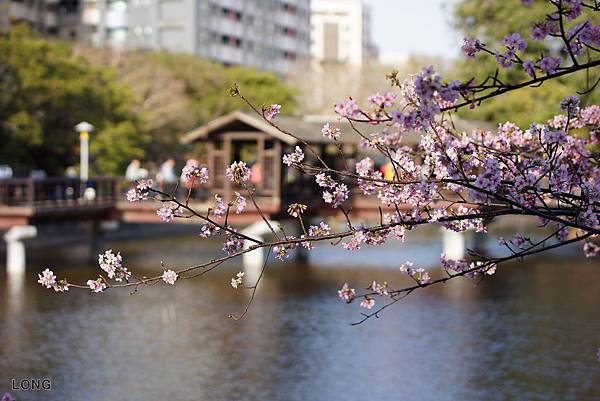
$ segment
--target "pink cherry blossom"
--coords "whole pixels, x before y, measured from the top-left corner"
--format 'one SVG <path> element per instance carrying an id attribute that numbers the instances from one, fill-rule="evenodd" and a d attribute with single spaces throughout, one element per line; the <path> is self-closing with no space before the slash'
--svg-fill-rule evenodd
<path id="1" fill-rule="evenodd" d="M 297 218 L 307 210 L 307 206 L 303 204 L 293 203 L 288 208 L 288 214 L 293 217 Z"/>
<path id="2" fill-rule="evenodd" d="M 462 51 L 469 57 L 475 57 L 476 54 L 480 51 L 482 46 L 481 42 L 477 39 L 473 38 L 469 38 L 465 37 L 463 40 Z"/>
<path id="3" fill-rule="evenodd" d="M 517 32 L 510 34 L 506 35 L 502 41 L 502 43 L 506 45 L 507 47 L 517 49 L 515 50 L 524 51 L 527 47 L 527 41 L 521 37 L 519 33 Z"/>
<path id="4" fill-rule="evenodd" d="M 242 284 L 243 280 L 244 273 L 243 271 L 239 271 L 236 275 L 236 276 L 231 279 L 231 283 L 230 283 L 233 288 L 236 289 Z"/>
<path id="5" fill-rule="evenodd" d="M 264 110 L 264 114 L 265 118 L 269 121 L 271 121 L 280 113 L 281 109 L 282 106 L 278 104 L 273 104 Z"/>
<path id="6" fill-rule="evenodd" d="M 99 267 L 107 273 L 109 278 L 114 279 L 119 282 L 123 280 L 123 279 L 127 281 L 130 277 L 131 273 L 127 268 L 122 265 L 122 257 L 120 253 L 114 254 L 112 250 L 110 249 L 101 254 L 98 255 L 98 259 Z"/>
<path id="7" fill-rule="evenodd" d="M 340 129 L 334 126 L 330 125 L 330 123 L 326 123 L 323 127 L 321 131 L 323 135 L 323 136 L 331 140 L 337 140 L 340 136 Z"/>
<path id="8" fill-rule="evenodd" d="M 552 57 L 544 57 L 540 62 L 540 67 L 541 71 L 547 74 L 552 74 L 556 72 L 559 67 L 561 63 L 561 59 L 560 58 Z"/>
<path id="9" fill-rule="evenodd" d="M 233 255 L 239 252 L 243 249 L 244 243 L 244 239 L 237 235 L 232 233 L 227 233 L 225 240 L 223 244 L 223 250 L 229 255 Z"/>
<path id="10" fill-rule="evenodd" d="M 251 170 L 247 166 L 245 162 L 239 161 L 241 162 L 233 162 L 226 170 L 225 175 L 231 182 L 244 183 L 250 180 Z"/>
<path id="11" fill-rule="evenodd" d="M 226 212 L 227 208 L 221 197 L 217 194 L 216 193 L 214 197 L 215 201 L 215 205 L 213 209 L 213 214 L 216 215 L 214 216 L 219 218 L 224 216 Z"/>
<path id="12" fill-rule="evenodd" d="M 364 308 L 369 310 L 373 308 L 375 305 L 375 300 L 372 298 L 366 297 L 360 302 L 360 306 Z"/>
<path id="13" fill-rule="evenodd" d="M 158 209 L 156 213 L 160 217 L 162 221 L 167 222 L 172 222 L 175 217 L 178 217 L 183 215 L 182 210 L 177 208 L 175 209 L 171 206 L 164 206 L 159 209 Z"/>
<path id="14" fill-rule="evenodd" d="M 153 181 L 149 179 L 145 179 L 137 181 L 136 185 L 131 188 L 127 191 L 126 196 L 127 200 L 131 202 L 136 202 L 140 201 L 147 200 L 149 195 L 149 192 L 153 184 Z"/>
<path id="15" fill-rule="evenodd" d="M 186 166 L 182 170 L 182 177 L 188 182 L 197 180 L 201 184 L 206 184 L 209 179 L 209 175 L 208 168 L 204 167 L 199 167 L 198 163 L 195 159 L 191 159 L 186 162 Z"/>
<path id="16" fill-rule="evenodd" d="M 234 207 L 235 205 L 235 210 L 236 214 L 240 214 L 243 213 L 246 207 L 247 203 L 246 198 L 242 196 L 239 192 L 234 192 L 235 198 L 233 202 Z"/>
<path id="17" fill-rule="evenodd" d="M 174 271 L 170 269 L 163 271 L 162 278 L 162 280 L 166 283 L 173 286 L 178 278 L 178 274 Z"/>
<path id="18" fill-rule="evenodd" d="M 52 288 L 56 283 L 56 277 L 52 271 L 50 269 L 46 268 L 42 273 L 43 274 L 38 274 L 39 280 L 38 278 L 38 283 L 47 288 Z"/>
<path id="19" fill-rule="evenodd" d="M 102 278 L 99 278 L 95 280 L 88 280 L 87 282 L 87 286 L 93 291 L 91 292 L 98 293 L 103 292 L 107 287 Z"/>
<path id="20" fill-rule="evenodd" d="M 335 186 L 333 192 L 325 191 L 323 193 L 323 199 L 326 203 L 331 204 L 333 208 L 338 208 L 343 202 L 347 200 L 349 195 L 349 191 L 348 187 L 344 184 L 340 183 Z"/>
<path id="21" fill-rule="evenodd" d="M 302 150 L 299 146 L 296 146 L 293 153 L 283 155 L 283 163 L 288 166 L 291 166 L 295 164 L 300 164 L 304 159 L 304 154 Z"/>
<path id="22" fill-rule="evenodd" d="M 350 98 L 339 103 L 335 104 L 335 112 L 344 117 L 353 118 L 357 118 L 360 114 L 360 110 L 357 103 L 355 99 Z"/>
<path id="23" fill-rule="evenodd" d="M 600 245 L 598 245 L 592 242 L 586 242 L 583 247 L 585 258 L 590 258 L 598 256 L 600 253 Z"/>
<path id="24" fill-rule="evenodd" d="M 338 292 L 339 297 L 345 301 L 347 303 L 348 303 L 352 302 L 356 295 L 356 291 L 352 288 L 349 287 L 348 283 L 344 283 L 342 287 Z"/>

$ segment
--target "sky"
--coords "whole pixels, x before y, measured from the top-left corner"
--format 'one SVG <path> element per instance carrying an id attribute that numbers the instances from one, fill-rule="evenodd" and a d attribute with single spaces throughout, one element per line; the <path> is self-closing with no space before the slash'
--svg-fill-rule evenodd
<path id="1" fill-rule="evenodd" d="M 365 4 L 371 6 L 372 14 L 372 31 L 374 42 L 379 48 L 382 61 L 388 60 L 395 61 L 401 60 L 413 54 L 418 54 L 432 56 L 455 57 L 458 53 L 462 42 L 460 34 L 453 30 L 451 26 L 451 17 L 452 5 L 456 0 L 363 0 Z"/>

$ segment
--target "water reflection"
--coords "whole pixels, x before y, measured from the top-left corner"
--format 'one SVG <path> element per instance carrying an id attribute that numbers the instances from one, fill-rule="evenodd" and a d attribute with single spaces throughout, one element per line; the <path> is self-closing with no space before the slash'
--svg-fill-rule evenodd
<path id="1" fill-rule="evenodd" d="M 30 270 L 21 285 L 0 275 L 2 318 L 0 352 L 0 385 L 8 388 L 10 378 L 51 377 L 53 392 L 16 392 L 20 400 L 107 400 L 128 399 L 159 400 L 329 400 L 362 399 L 395 400 L 597 400 L 600 396 L 600 383 L 594 355 L 600 343 L 600 317 L 598 299 L 600 292 L 600 269 L 595 262 L 563 258 L 539 259 L 500 269 L 495 278 L 476 285 L 468 280 L 456 281 L 412 295 L 381 318 L 357 327 L 347 325 L 358 318 L 358 307 L 347 306 L 335 298 L 335 290 L 346 280 L 365 286 L 371 279 L 386 279 L 399 286 L 403 278 L 388 266 L 419 254 L 424 259 L 438 252 L 436 244 L 426 251 L 416 245 L 408 251 L 389 246 L 368 269 L 366 260 L 357 263 L 356 255 L 320 250 L 315 256 L 320 265 L 272 266 L 261 285 L 261 290 L 247 317 L 238 323 L 226 318 L 229 313 L 241 313 L 246 296 L 226 285 L 239 266 L 233 264 L 199 279 L 181 282 L 176 287 L 150 287 L 132 296 L 124 291 L 98 297 L 83 291 L 58 296 L 37 286 L 35 274 Z M 158 266 L 161 258 L 169 265 L 192 264 L 215 249 L 197 249 L 197 242 L 163 240 L 116 244 L 123 251 L 131 268 Z M 96 273 L 95 268 L 73 265 L 59 272 L 82 280 Z"/>

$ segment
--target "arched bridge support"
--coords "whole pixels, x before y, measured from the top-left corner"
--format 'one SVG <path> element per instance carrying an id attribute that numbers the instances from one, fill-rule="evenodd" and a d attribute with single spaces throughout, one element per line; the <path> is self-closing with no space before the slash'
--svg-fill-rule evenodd
<path id="1" fill-rule="evenodd" d="M 26 249 L 23 240 L 36 237 L 37 235 L 37 227 L 30 225 L 24 225 L 20 226 L 14 226 L 7 231 L 4 236 L 4 239 L 7 245 L 7 258 L 6 262 L 7 272 L 9 276 L 23 275 L 26 267 Z"/>
<path id="2" fill-rule="evenodd" d="M 243 256 L 243 265 L 245 274 L 250 283 L 255 283 L 259 277 L 264 263 L 265 253 L 264 247 L 244 253 Z M 241 233 L 249 237 L 255 238 L 262 241 L 268 235 L 272 233 L 266 223 L 262 219 L 241 230 Z M 254 244 L 249 241 L 244 241 L 244 250 L 249 248 Z M 279 223 L 278 222 L 269 220 L 270 227 L 278 227 Z"/>

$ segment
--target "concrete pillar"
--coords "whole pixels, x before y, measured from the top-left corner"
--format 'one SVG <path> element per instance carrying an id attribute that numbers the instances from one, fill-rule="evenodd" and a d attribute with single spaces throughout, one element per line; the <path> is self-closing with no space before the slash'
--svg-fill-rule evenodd
<path id="1" fill-rule="evenodd" d="M 242 258 L 243 260 L 243 266 L 245 274 L 245 278 L 250 283 L 254 284 L 259 277 L 263 266 L 264 262 L 265 253 L 263 247 L 255 250 L 243 254 Z M 251 245 L 246 241 L 244 245 L 244 249 L 248 249 Z M 264 238 L 255 236 L 253 238 L 261 240 Z"/>
<path id="2" fill-rule="evenodd" d="M 253 285 L 259 278 L 264 263 L 265 253 L 264 248 L 260 248 L 249 252 L 244 253 L 242 257 L 243 261 L 243 266 L 245 274 L 245 278 L 250 285 Z M 242 230 L 241 233 L 245 235 L 262 241 L 266 235 L 271 234 L 270 230 L 264 221 L 258 221 Z M 250 248 L 254 243 L 246 240 L 244 243 L 244 249 Z M 272 221 L 268 221 L 272 227 L 277 227 L 279 223 Z"/>
<path id="3" fill-rule="evenodd" d="M 443 243 L 443 252 L 447 258 L 455 260 L 464 259 L 466 250 L 465 232 L 456 232 L 442 227 Z"/>
<path id="4" fill-rule="evenodd" d="M 7 245 L 7 272 L 9 276 L 13 275 L 24 275 L 26 264 L 26 252 L 23 240 L 29 238 L 34 238 L 37 234 L 37 228 L 34 226 L 29 225 L 25 226 L 14 226 L 5 233 L 4 238 Z"/>

